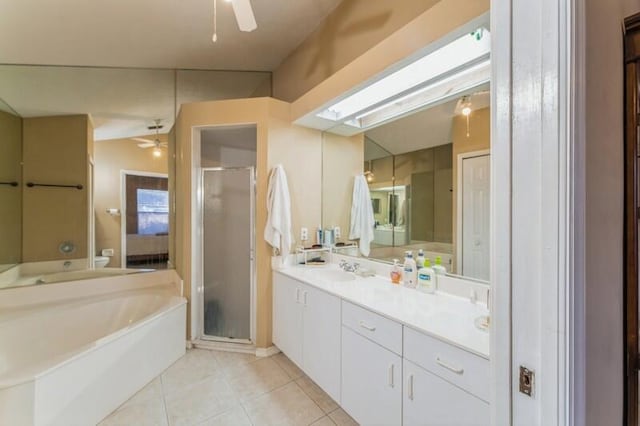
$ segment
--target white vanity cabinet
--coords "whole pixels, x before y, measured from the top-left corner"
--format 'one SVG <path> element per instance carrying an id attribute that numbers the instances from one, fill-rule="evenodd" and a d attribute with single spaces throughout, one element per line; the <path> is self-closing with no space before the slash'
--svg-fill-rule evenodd
<path id="1" fill-rule="evenodd" d="M 352 304 L 343 301 L 342 308 L 343 317 L 342 338 L 342 407 L 361 425 L 400 425 L 402 420 L 402 357 L 397 351 L 401 352 L 402 332 L 402 325 Z"/>
<path id="2" fill-rule="evenodd" d="M 490 365 L 488 360 L 404 326 L 403 358 L 403 372 L 405 389 L 403 397 L 403 422 L 404 426 L 415 425 L 488 425 L 490 421 L 489 401 L 489 375 Z"/>
<path id="3" fill-rule="evenodd" d="M 341 302 L 339 298 L 284 275 L 275 272 L 273 282 L 273 343 L 293 361 L 316 383 L 338 403 L 341 399 L 340 390 L 341 354 L 340 350 Z"/>

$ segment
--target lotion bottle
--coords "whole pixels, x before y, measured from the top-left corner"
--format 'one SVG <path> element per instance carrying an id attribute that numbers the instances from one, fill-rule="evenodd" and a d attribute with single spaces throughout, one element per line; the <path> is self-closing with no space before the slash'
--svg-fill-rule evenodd
<path id="1" fill-rule="evenodd" d="M 426 259 L 424 265 L 418 272 L 418 289 L 423 292 L 428 293 L 434 293 L 436 289 L 436 276 L 435 272 L 433 268 L 431 268 L 430 259 Z"/>
<path id="2" fill-rule="evenodd" d="M 418 254 L 418 256 L 416 260 L 416 263 L 418 270 L 423 267 L 425 262 L 424 251 L 421 249 L 419 249 Z"/>
<path id="3" fill-rule="evenodd" d="M 435 260 L 435 264 L 433 267 L 435 274 L 439 276 L 447 274 L 446 273 L 446 269 L 442 264 L 442 260 L 440 256 L 437 256 Z"/>
<path id="4" fill-rule="evenodd" d="M 411 251 L 407 251 L 404 264 L 403 279 L 403 283 L 405 287 L 416 288 L 417 280 L 417 272 L 416 263 L 414 259 Z"/>

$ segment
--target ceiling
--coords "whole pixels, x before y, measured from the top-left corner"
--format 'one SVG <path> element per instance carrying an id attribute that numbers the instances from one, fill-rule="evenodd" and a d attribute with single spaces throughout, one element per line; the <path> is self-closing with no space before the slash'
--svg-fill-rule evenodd
<path id="1" fill-rule="evenodd" d="M 452 128 L 453 118 L 460 113 L 457 109 L 459 98 L 421 111 L 396 120 L 366 132 L 365 136 L 380 146 L 379 147 L 371 146 L 365 150 L 365 161 L 381 158 L 391 154 L 396 155 L 450 143 L 452 142 Z M 490 97 L 488 91 L 482 91 L 470 96 L 473 109 L 480 109 L 490 106 Z"/>
<path id="2" fill-rule="evenodd" d="M 300 44 L 342 0 L 251 0 L 258 26 L 254 32 L 245 33 L 238 30 L 231 4 L 223 0 L 218 0 L 218 43 L 212 43 L 213 23 L 213 0 L 58 0 L 54 1 L 32 0 L 0 0 L 0 63 L 126 67 L 201 69 L 254 70 L 272 71 Z"/>

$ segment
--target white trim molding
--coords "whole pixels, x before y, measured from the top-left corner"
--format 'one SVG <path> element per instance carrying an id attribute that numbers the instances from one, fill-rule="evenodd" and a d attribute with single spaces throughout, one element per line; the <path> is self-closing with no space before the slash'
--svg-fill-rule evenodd
<path id="1" fill-rule="evenodd" d="M 573 398 L 570 381 L 573 365 L 570 361 L 574 323 L 571 319 L 573 296 L 571 283 L 575 276 L 571 273 L 574 230 L 572 226 L 574 167 L 571 89 L 574 65 L 571 57 L 574 26 L 572 0 L 542 0 L 531 2 L 508 0 L 492 0 L 493 67 L 492 96 L 492 278 L 494 306 L 491 350 L 493 387 L 492 422 L 499 425 L 515 424 L 552 425 L 568 424 Z M 535 371 L 534 394 L 529 396 L 519 393 L 519 366 Z"/>

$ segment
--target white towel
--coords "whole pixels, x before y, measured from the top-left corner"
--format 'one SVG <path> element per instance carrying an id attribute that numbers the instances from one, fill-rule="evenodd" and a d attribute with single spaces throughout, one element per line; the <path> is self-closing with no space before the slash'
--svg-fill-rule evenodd
<path id="1" fill-rule="evenodd" d="M 355 177 L 353 193 L 350 223 L 350 230 L 349 239 L 354 240 L 359 239 L 359 247 L 360 251 L 364 256 L 368 256 L 370 252 L 370 244 L 374 237 L 374 229 L 375 223 L 371 198 L 367 182 L 364 175 L 360 175 Z"/>
<path id="2" fill-rule="evenodd" d="M 279 251 L 281 256 L 284 258 L 289 254 L 291 245 L 294 243 L 292 231 L 291 212 L 291 206 L 290 197 L 286 175 L 283 167 L 279 164 L 273 168 L 269 179 L 267 199 L 267 221 L 264 232 L 264 239 L 273 247 Z"/>

